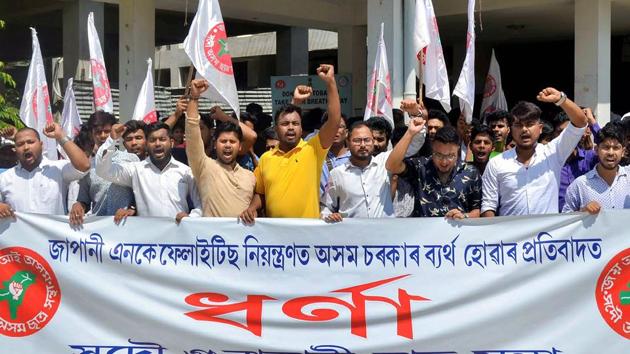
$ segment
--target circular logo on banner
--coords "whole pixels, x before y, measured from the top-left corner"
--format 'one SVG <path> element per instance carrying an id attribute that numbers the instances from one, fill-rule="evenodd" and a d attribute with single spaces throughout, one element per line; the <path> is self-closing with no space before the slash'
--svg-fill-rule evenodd
<path id="1" fill-rule="evenodd" d="M 37 253 L 30 249 L 21 247 L 11 247 L 0 250 L 0 334 L 12 337 L 24 337 L 35 333 L 48 324 L 55 314 L 59 306 L 61 298 L 61 291 L 55 275 L 46 260 Z"/>
<path id="2" fill-rule="evenodd" d="M 619 334 L 627 339 L 630 339 L 630 248 L 628 248 L 617 254 L 606 266 L 602 272 L 598 280 L 596 290 L 596 299 L 599 310 L 602 316 L 608 325 Z"/>
<path id="3" fill-rule="evenodd" d="M 483 97 L 486 98 L 492 96 L 496 91 L 497 86 L 495 78 L 491 75 L 487 75 L 486 80 Z"/>
<path id="4" fill-rule="evenodd" d="M 37 125 L 37 120 L 39 116 L 38 113 L 38 106 L 37 102 L 39 93 L 41 92 L 43 96 L 42 98 L 44 106 L 46 110 L 46 123 L 49 123 L 53 121 L 53 119 L 47 85 L 44 85 L 40 88 L 35 90 L 32 97 L 32 108 L 35 118 L 36 123 Z"/>
<path id="5" fill-rule="evenodd" d="M 91 69 L 94 91 L 93 89 L 94 101 L 96 107 L 101 107 L 105 105 L 110 100 L 111 96 L 109 81 L 108 80 L 106 70 L 103 64 L 92 58 L 91 63 Z"/>
<path id="6" fill-rule="evenodd" d="M 348 85 L 349 81 L 347 77 L 345 76 L 340 76 L 339 79 L 339 85 L 340 87 L 344 87 Z"/>
<path id="7" fill-rule="evenodd" d="M 233 75 L 233 70 L 231 58 L 228 47 L 227 37 L 223 21 L 214 26 L 207 34 L 204 41 L 204 52 L 209 62 L 218 70 L 229 75 Z"/>
<path id="8" fill-rule="evenodd" d="M 284 80 L 277 80 L 275 84 L 275 87 L 279 89 L 284 89 L 282 88 L 286 87 L 286 84 Z"/>

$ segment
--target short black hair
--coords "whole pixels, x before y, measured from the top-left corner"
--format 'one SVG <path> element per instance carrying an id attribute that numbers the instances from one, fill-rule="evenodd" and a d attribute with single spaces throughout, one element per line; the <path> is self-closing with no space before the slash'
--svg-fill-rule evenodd
<path id="1" fill-rule="evenodd" d="M 508 111 L 502 110 L 496 110 L 492 112 L 485 115 L 485 123 L 489 126 L 490 126 L 492 122 L 496 122 L 505 119 L 506 123 L 509 128 L 512 124 L 512 117 Z"/>
<path id="2" fill-rule="evenodd" d="M 172 133 L 170 127 L 166 124 L 158 121 L 150 124 L 145 125 L 144 131 L 145 133 L 147 140 L 152 133 L 162 129 L 166 129 L 168 133 L 168 136 L 172 138 Z"/>
<path id="3" fill-rule="evenodd" d="M 92 134 L 91 129 L 88 125 L 82 125 L 78 134 L 74 137 L 73 142 L 83 150 L 83 151 L 91 153 L 93 150 L 95 145 Z"/>
<path id="4" fill-rule="evenodd" d="M 123 139 L 130 134 L 140 129 L 144 131 L 146 125 L 147 124 L 142 121 L 136 120 L 132 120 L 125 122 L 125 125 L 126 129 L 122 136 L 124 138 Z"/>
<path id="5" fill-rule="evenodd" d="M 91 129 L 95 129 L 93 128 L 100 126 L 113 125 L 117 123 L 117 120 L 113 114 L 107 112 L 101 111 L 96 111 L 90 115 L 87 124 Z"/>
<path id="6" fill-rule="evenodd" d="M 282 106 L 278 111 L 277 110 L 274 116 L 274 123 L 276 126 L 281 115 L 289 114 L 295 112 L 300 116 L 301 119 L 302 115 L 302 110 L 299 106 L 292 104 Z"/>
<path id="7" fill-rule="evenodd" d="M 252 102 L 247 105 L 245 111 L 251 114 L 256 115 L 263 113 L 263 107 L 259 104 Z"/>
<path id="8" fill-rule="evenodd" d="M 394 125 L 394 127 L 403 126 L 405 126 L 404 116 L 404 112 L 402 110 L 395 108 L 393 109 L 392 110 Z"/>
<path id="9" fill-rule="evenodd" d="M 249 121 L 250 121 L 255 127 L 258 122 L 258 120 L 256 116 L 247 112 L 241 112 L 240 115 L 240 121 L 244 122 Z"/>
<path id="10" fill-rule="evenodd" d="M 208 129 L 211 129 L 215 127 L 215 123 L 214 119 L 212 119 L 210 114 L 202 113 L 204 114 L 200 114 L 200 122 L 204 124 Z"/>
<path id="11" fill-rule="evenodd" d="M 445 144 L 453 144 L 459 147 L 461 143 L 461 140 L 457 132 L 456 128 L 449 126 L 445 126 L 437 131 L 433 139 L 433 143 L 438 142 Z"/>
<path id="12" fill-rule="evenodd" d="M 353 123 L 348 130 L 348 139 L 349 139 L 351 135 L 353 130 L 363 127 L 366 127 L 370 129 L 371 131 L 371 127 L 367 121 L 357 121 Z"/>
<path id="13" fill-rule="evenodd" d="M 449 120 L 448 115 L 441 110 L 437 109 L 432 109 L 428 111 L 428 115 L 427 120 L 433 119 L 437 119 L 441 121 L 445 127 L 446 126 L 451 125 Z"/>
<path id="14" fill-rule="evenodd" d="M 520 101 L 511 109 L 510 114 L 514 120 L 524 121 L 533 120 L 540 120 L 542 112 L 538 106 L 533 103 L 525 101 Z"/>
<path id="15" fill-rule="evenodd" d="M 213 137 L 214 137 L 215 141 L 218 140 L 219 136 L 223 133 L 230 132 L 234 132 L 237 136 L 240 143 L 243 139 L 243 135 L 242 130 L 239 125 L 238 125 L 231 121 L 227 121 L 225 122 L 219 122 L 216 127 Z"/>
<path id="16" fill-rule="evenodd" d="M 609 122 L 598 132 L 598 136 L 600 143 L 607 139 L 617 140 L 621 145 L 625 147 L 626 142 L 626 138 L 624 132 L 623 126 L 616 122 Z"/>
<path id="17" fill-rule="evenodd" d="M 549 141 L 553 139 L 555 135 L 554 126 L 550 123 L 546 121 L 542 121 L 542 132 L 539 137 L 538 142 L 540 142 L 544 140 Z"/>
<path id="18" fill-rule="evenodd" d="M 369 118 L 366 122 L 370 129 L 384 133 L 388 142 L 391 138 L 393 129 L 391 125 L 388 120 L 381 116 L 374 116 Z"/>
<path id="19" fill-rule="evenodd" d="M 269 127 L 264 130 L 263 133 L 264 138 L 267 139 L 279 140 L 277 133 L 273 127 Z"/>
<path id="20" fill-rule="evenodd" d="M 36 129 L 29 127 L 24 127 L 17 130 L 17 131 L 15 135 L 16 136 L 20 133 L 26 131 L 31 131 L 35 133 L 37 140 L 40 140 L 41 142 L 41 138 L 39 133 Z"/>
<path id="21" fill-rule="evenodd" d="M 488 125 L 476 123 L 478 124 L 474 124 L 471 130 L 471 141 L 473 141 L 477 135 L 481 135 L 485 134 L 488 135 L 491 141 L 495 141 L 495 137 L 494 132 Z"/>
<path id="22" fill-rule="evenodd" d="M 565 122 L 570 121 L 570 119 L 566 112 L 562 111 L 561 111 L 554 117 L 553 122 L 554 127 L 558 127 L 560 125 Z"/>
<path id="23" fill-rule="evenodd" d="M 326 122 L 328 119 L 328 111 L 324 112 L 322 116 L 321 121 L 322 124 Z M 348 122 L 347 117 L 344 113 L 341 113 L 341 120 L 347 125 Z"/>

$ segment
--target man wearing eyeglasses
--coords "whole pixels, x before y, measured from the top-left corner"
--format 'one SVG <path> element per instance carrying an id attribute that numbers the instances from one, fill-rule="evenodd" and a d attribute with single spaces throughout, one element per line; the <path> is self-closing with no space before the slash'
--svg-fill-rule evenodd
<path id="1" fill-rule="evenodd" d="M 325 193 L 321 201 L 321 208 L 322 217 L 328 222 L 339 222 L 345 217 L 379 218 L 395 216 L 391 187 L 390 176 L 385 167 L 385 162 L 392 151 L 386 151 L 373 156 L 378 144 L 372 126 L 369 121 L 361 121 L 353 124 L 348 133 L 347 143 L 350 153 L 349 160 L 331 170 Z M 414 132 L 415 139 L 410 143 L 405 151 L 408 156 L 416 154 L 422 147 L 426 134 L 423 117 L 427 115 L 426 109 L 414 100 L 404 100 L 401 104 L 401 109 L 408 112 L 413 118 L 410 123 L 408 129 Z"/>
<path id="2" fill-rule="evenodd" d="M 387 170 L 394 174 L 399 174 L 399 178 L 407 180 L 414 187 L 416 200 L 413 216 L 426 217 L 444 217 L 452 219 L 478 218 L 481 202 L 481 177 L 477 169 L 460 158 L 460 147 L 461 141 L 456 129 L 450 126 L 445 126 L 437 131 L 431 143 L 432 153 L 430 158 L 425 157 L 404 159 L 404 151 L 413 137 L 414 131 L 410 129 L 398 143 L 389 157 L 386 164 Z"/>
<path id="3" fill-rule="evenodd" d="M 511 131 L 516 147 L 490 160 L 483 175 L 483 188 L 482 217 L 514 215 L 527 215 L 559 213 L 558 198 L 562 168 L 583 135 L 588 123 L 585 113 L 563 93 L 553 88 L 546 88 L 538 94 L 537 99 L 542 102 L 554 103 L 565 111 L 571 122 L 560 135 L 545 145 L 536 143 L 542 131 L 542 125 L 540 121 L 541 111 L 535 104 L 528 102 L 519 102 L 510 112 L 513 118 Z"/>

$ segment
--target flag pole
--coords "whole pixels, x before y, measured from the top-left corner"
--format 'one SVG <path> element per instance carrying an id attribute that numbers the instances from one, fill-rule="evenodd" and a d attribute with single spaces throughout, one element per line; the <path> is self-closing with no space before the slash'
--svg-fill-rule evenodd
<path id="1" fill-rule="evenodd" d="M 195 72 L 195 68 L 193 64 L 191 64 L 189 68 L 189 69 L 187 77 L 185 89 L 184 96 L 188 96 L 190 92 L 190 88 L 191 82 L 193 78 Z"/>

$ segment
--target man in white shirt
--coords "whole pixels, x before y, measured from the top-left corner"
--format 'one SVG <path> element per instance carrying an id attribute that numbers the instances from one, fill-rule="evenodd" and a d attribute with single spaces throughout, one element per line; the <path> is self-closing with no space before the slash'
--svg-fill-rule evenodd
<path id="1" fill-rule="evenodd" d="M 514 215 L 526 215 L 558 213 L 558 196 L 561 170 L 565 162 L 582 137 L 587 125 L 587 118 L 583 111 L 563 93 L 553 88 L 546 88 L 538 94 L 537 99 L 542 102 L 554 103 L 565 111 L 572 122 L 557 138 L 545 145 L 536 143 L 543 129 L 540 120 L 541 111 L 534 103 L 520 102 L 510 111 L 513 118 L 512 134 L 516 147 L 490 160 L 483 175 L 481 212 L 483 217 Z"/>
<path id="2" fill-rule="evenodd" d="M 347 142 L 350 152 L 350 159 L 343 164 L 333 169 L 324 195 L 321 202 L 322 217 L 328 222 L 339 222 L 345 217 L 379 218 L 388 217 L 395 217 L 391 187 L 390 174 L 386 171 L 385 163 L 390 155 L 392 150 L 373 155 L 376 148 L 375 138 L 371 125 L 367 122 L 361 121 L 353 124 L 348 134 Z M 420 134 L 413 134 L 415 138 L 407 151 L 405 156 L 411 156 L 418 152 L 424 143 L 426 134 L 423 117 L 427 115 L 426 109 L 413 100 L 406 100 L 401 103 L 401 108 L 417 118 L 412 119 L 408 129 Z"/>
<path id="3" fill-rule="evenodd" d="M 117 152 L 115 142 L 122 136 L 126 129 L 124 125 L 118 124 L 114 125 L 110 136 L 107 140 L 99 149 L 96 156 L 96 174 L 102 178 L 116 184 L 132 187 L 139 216 L 173 217 L 179 223 L 184 216 L 201 216 L 201 204 L 191 170 L 188 166 L 172 158 L 171 153 L 173 142 L 168 125 L 161 123 L 154 123 L 146 127 L 145 132 L 149 157 L 143 161 L 120 164 L 113 162 L 113 157 Z M 188 202 L 189 198 L 194 208 L 190 210 Z"/>
<path id="4" fill-rule="evenodd" d="M 23 128 L 18 131 L 15 137 L 16 152 L 19 164 L 0 175 L 0 217 L 12 217 L 14 211 L 57 215 L 65 215 L 65 203 L 68 184 L 85 176 L 90 167 L 89 160 L 84 152 L 72 141 L 65 135 L 61 127 L 55 123 L 49 123 L 44 130 L 44 136 L 57 140 L 58 145 L 62 147 L 70 160 L 51 161 L 42 156 L 42 148 L 43 144 L 37 131 L 31 128 Z"/>

